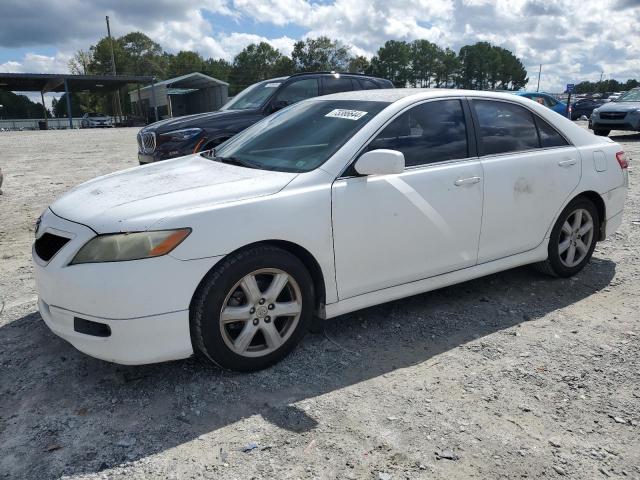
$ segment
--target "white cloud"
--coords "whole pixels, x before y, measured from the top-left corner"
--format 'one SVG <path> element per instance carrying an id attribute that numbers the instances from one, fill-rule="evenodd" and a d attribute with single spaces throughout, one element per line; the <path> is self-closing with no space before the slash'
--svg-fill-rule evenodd
<path id="1" fill-rule="evenodd" d="M 531 80 L 529 87 L 536 85 L 538 64 L 543 63 L 541 89 L 558 91 L 565 83 L 599 79 L 601 70 L 608 76 L 623 80 L 630 77 L 640 78 L 640 45 L 632 40 L 640 34 L 640 8 L 635 0 L 338 0 L 330 3 L 307 0 L 143 0 L 133 2 L 126 0 L 51 0 L 42 6 L 26 0 L 3 0 L 3 15 L 0 19 L 0 48 L 56 45 L 60 52 L 51 57 L 28 54 L 0 64 L 0 70 L 25 71 L 66 71 L 66 61 L 74 51 L 94 43 L 104 33 L 104 14 L 111 15 L 114 36 L 138 29 L 145 32 L 169 51 L 193 49 L 206 56 L 230 59 L 250 42 L 267 41 L 288 55 L 296 39 L 286 31 L 292 27 L 304 37 L 329 36 L 352 46 L 352 53 L 370 56 L 388 39 L 411 40 L 421 37 L 457 51 L 462 45 L 485 40 L 513 51 L 525 63 Z M 207 21 L 210 15 L 239 26 L 235 31 L 223 34 Z M 251 25 L 280 33 L 270 36 L 256 34 Z"/>

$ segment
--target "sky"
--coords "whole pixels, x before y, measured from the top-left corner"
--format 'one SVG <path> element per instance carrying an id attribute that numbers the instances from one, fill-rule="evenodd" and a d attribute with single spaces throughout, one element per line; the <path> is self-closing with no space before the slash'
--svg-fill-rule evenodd
<path id="1" fill-rule="evenodd" d="M 264 40 L 289 55 L 296 40 L 326 35 L 352 46 L 352 53 L 371 57 L 387 39 L 412 41 L 421 38 L 457 50 L 463 45 L 485 40 L 511 50 L 524 62 L 530 80 L 527 88 L 536 89 L 539 65 L 543 64 L 540 90 L 562 92 L 566 84 L 585 80 L 596 81 L 601 77 L 622 80 L 640 77 L 640 0 L 315 0 L 1 0 L 0 33 L 0 72 L 68 72 L 68 60 L 78 49 L 86 49 L 106 34 L 105 16 L 109 14 L 113 36 L 119 36 L 135 30 L 144 32 L 170 52 L 188 49 L 197 51 L 206 57 L 231 59 L 248 44 Z"/>

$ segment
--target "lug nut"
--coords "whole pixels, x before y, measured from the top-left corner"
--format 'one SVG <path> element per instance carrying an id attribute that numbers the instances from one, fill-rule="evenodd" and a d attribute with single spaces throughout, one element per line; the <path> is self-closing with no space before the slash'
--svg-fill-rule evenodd
<path id="1" fill-rule="evenodd" d="M 262 305 L 265 303 L 265 299 L 263 298 L 262 297 L 259 301 L 259 304 Z"/>
<path id="2" fill-rule="evenodd" d="M 270 323 L 271 319 L 271 317 L 270 316 L 266 316 L 264 319 L 264 320 L 266 323 Z"/>
<path id="3" fill-rule="evenodd" d="M 259 321 L 259 319 L 258 318 L 254 318 L 253 321 L 253 325 L 258 325 Z"/>
<path id="4" fill-rule="evenodd" d="M 255 308 L 251 308 L 250 310 L 250 314 L 254 314 L 255 312 Z"/>
<path id="5" fill-rule="evenodd" d="M 269 310 L 273 310 L 275 307 L 275 305 L 273 304 L 269 304 L 268 307 Z"/>

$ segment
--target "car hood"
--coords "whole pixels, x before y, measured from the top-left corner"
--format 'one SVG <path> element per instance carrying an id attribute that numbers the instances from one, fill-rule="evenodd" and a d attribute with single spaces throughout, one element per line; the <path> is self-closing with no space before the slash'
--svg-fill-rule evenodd
<path id="1" fill-rule="evenodd" d="M 274 194 L 283 189 L 298 174 L 254 169 L 225 164 L 207 159 L 198 154 L 121 171 L 91 180 L 76 187 L 54 202 L 50 208 L 57 216 L 88 226 L 98 233 L 108 233 L 122 231 L 141 231 L 149 229 L 162 220 L 177 215 L 180 211 L 213 207 L 220 204 Z"/>
<path id="2" fill-rule="evenodd" d="M 599 112 L 605 111 L 610 112 L 627 112 L 640 109 L 640 102 L 608 102 L 598 107 L 597 107 Z"/>
<path id="3" fill-rule="evenodd" d="M 142 129 L 141 132 L 152 131 L 158 134 L 164 133 L 175 130 L 193 127 L 200 128 L 218 122 L 224 123 L 228 121 L 256 115 L 257 110 L 220 110 L 213 112 L 201 113 L 187 116 L 171 118 L 156 122 Z"/>

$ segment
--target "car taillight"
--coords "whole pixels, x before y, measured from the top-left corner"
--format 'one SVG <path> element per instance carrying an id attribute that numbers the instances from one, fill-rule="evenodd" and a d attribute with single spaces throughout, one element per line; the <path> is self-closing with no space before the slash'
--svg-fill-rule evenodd
<path id="1" fill-rule="evenodd" d="M 623 169 L 627 169 L 628 167 L 628 160 L 626 155 L 624 151 L 621 151 L 616 153 L 616 158 L 622 170 Z"/>

